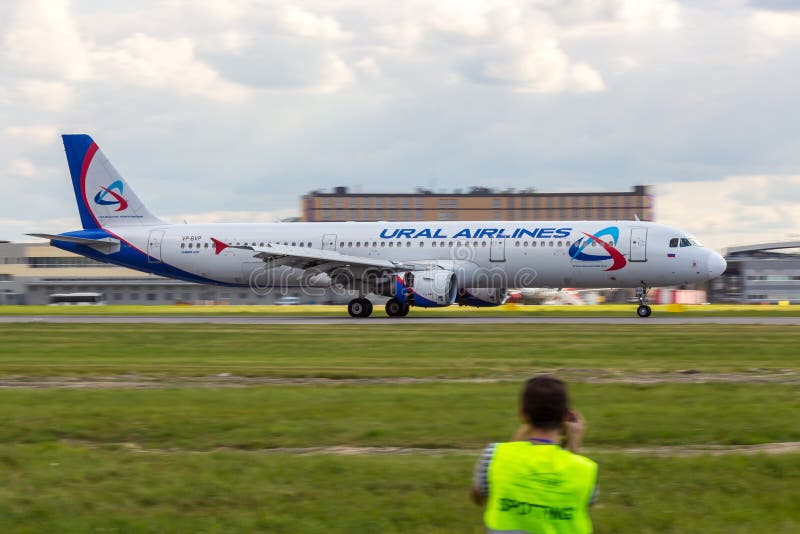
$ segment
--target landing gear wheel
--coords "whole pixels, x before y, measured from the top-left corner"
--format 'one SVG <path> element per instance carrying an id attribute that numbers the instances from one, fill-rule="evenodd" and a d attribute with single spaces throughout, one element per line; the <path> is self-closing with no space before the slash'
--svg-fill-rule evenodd
<path id="1" fill-rule="evenodd" d="M 642 286 L 636 288 L 636 295 L 640 303 L 637 309 L 637 315 L 641 318 L 646 318 L 650 316 L 653 310 L 646 304 L 647 298 L 647 294 L 649 291 L 649 289 L 643 280 Z"/>
<path id="2" fill-rule="evenodd" d="M 410 310 L 410 305 L 407 303 L 405 303 L 402 308 L 402 311 L 400 316 L 403 317 L 407 316 Z"/>
<path id="3" fill-rule="evenodd" d="M 348 312 L 351 317 L 356 318 L 366 318 L 372 313 L 373 307 L 372 303 L 367 298 L 358 298 L 351 300 L 348 304 Z"/>
<path id="4" fill-rule="evenodd" d="M 395 298 L 390 298 L 387 302 L 385 306 L 385 310 L 387 315 L 391 317 L 402 317 L 408 314 L 409 307 L 408 303 L 402 304 Z"/>

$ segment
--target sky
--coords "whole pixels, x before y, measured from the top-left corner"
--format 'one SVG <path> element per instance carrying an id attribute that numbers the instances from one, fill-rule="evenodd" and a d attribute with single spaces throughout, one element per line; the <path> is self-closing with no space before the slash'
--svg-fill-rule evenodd
<path id="1" fill-rule="evenodd" d="M 656 187 L 656 222 L 678 225 L 716 248 L 800 238 L 800 2 L 785 0 L 718 1 L 630 0 L 402 0 L 313 0 L 292 3 L 261 0 L 179 0 L 123 2 L 88 0 L 0 1 L 0 239 L 21 240 L 27 232 L 62 232 L 80 227 L 59 134 L 88 132 L 152 211 L 170 222 L 268 222 L 300 213 L 300 195 L 341 185 L 369 192 L 412 192 L 417 186 L 444 191 L 475 186 L 536 189 L 540 191 L 624 191 L 639 183 Z"/>

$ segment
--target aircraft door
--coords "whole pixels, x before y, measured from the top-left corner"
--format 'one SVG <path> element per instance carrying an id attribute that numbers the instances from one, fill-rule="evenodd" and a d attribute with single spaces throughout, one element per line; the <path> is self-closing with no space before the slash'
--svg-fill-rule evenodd
<path id="1" fill-rule="evenodd" d="M 490 261 L 495 262 L 505 262 L 505 239 L 491 239 L 490 244 Z"/>
<path id="2" fill-rule="evenodd" d="M 324 234 L 322 242 L 322 250 L 336 250 L 336 244 L 337 234 Z"/>
<path id="3" fill-rule="evenodd" d="M 148 259 L 148 263 L 162 263 L 161 254 L 161 250 L 162 242 L 165 231 L 163 230 L 154 230 L 150 232 L 147 249 Z"/>
<path id="4" fill-rule="evenodd" d="M 630 252 L 629 261 L 634 262 L 643 262 L 647 261 L 646 253 L 647 233 L 647 228 L 631 228 Z"/>

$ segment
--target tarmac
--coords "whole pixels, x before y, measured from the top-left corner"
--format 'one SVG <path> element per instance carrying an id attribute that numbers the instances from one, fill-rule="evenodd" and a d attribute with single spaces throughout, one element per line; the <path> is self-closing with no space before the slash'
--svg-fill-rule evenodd
<path id="1" fill-rule="evenodd" d="M 325 316 L 232 316 L 226 315 L 212 316 L 138 316 L 33 315 L 29 316 L 0 316 L 0 323 L 103 324 L 214 324 L 237 325 L 381 325 L 418 325 L 422 324 L 437 325 L 460 324 L 474 325 L 479 324 L 579 324 L 644 325 L 660 324 L 664 325 L 689 324 L 750 325 L 791 325 L 800 326 L 800 317 L 699 317 L 677 316 L 639 318 L 635 316 L 629 317 L 522 317 L 518 316 L 500 317 L 419 317 L 390 318 L 380 315 L 364 319 L 355 319 L 348 316 L 337 317 Z"/>

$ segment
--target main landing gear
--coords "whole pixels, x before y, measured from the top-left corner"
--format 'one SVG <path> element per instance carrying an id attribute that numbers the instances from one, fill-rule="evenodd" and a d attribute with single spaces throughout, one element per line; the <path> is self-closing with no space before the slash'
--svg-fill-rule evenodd
<path id="1" fill-rule="evenodd" d="M 640 287 L 636 288 L 636 295 L 639 300 L 639 305 L 637 309 L 637 315 L 642 318 L 646 318 L 650 316 L 652 312 L 652 310 L 650 306 L 646 304 L 646 297 L 649 289 L 645 284 Z"/>
<path id="2" fill-rule="evenodd" d="M 396 298 L 392 298 L 388 300 L 385 306 L 385 310 L 388 316 L 393 317 L 405 317 L 409 312 L 410 307 L 408 303 L 400 303 Z"/>
<path id="3" fill-rule="evenodd" d="M 348 304 L 348 312 L 351 317 L 356 318 L 365 318 L 370 316 L 373 310 L 373 306 L 370 300 L 362 297 L 351 300 Z"/>

